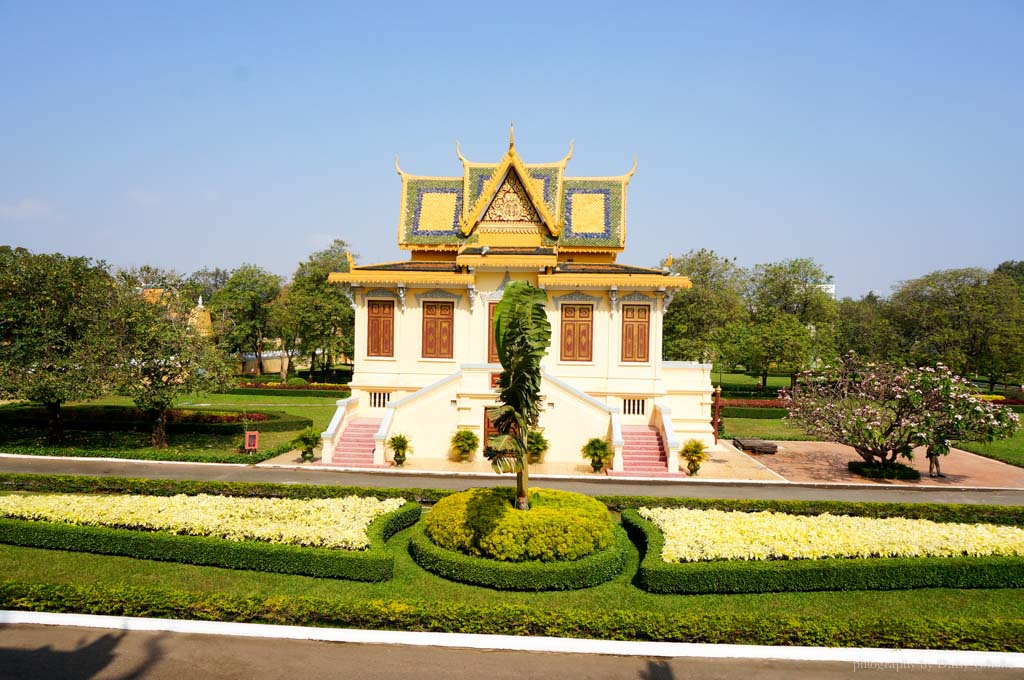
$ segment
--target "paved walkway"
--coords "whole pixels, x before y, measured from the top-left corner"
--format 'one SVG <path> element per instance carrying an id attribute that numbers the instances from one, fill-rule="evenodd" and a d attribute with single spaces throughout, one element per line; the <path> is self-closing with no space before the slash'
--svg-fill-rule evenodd
<path id="1" fill-rule="evenodd" d="M 868 479 L 850 472 L 847 466 L 848 462 L 863 460 L 852 447 L 828 442 L 778 441 L 778 453 L 771 455 L 751 455 L 757 460 L 789 481 L 800 483 L 863 483 L 893 487 L 1004 487 L 1024 489 L 1024 469 L 965 451 L 954 449 L 940 460 L 944 478 L 929 478 L 928 463 L 924 448 L 916 449 L 913 461 L 899 461 L 917 469 L 922 475 L 921 480 L 878 480 Z"/>
<path id="2" fill-rule="evenodd" d="M 79 458 L 49 458 L 0 454 L 0 472 L 39 474 L 60 474 L 251 482 L 266 482 L 406 488 L 436 488 L 460 490 L 481 486 L 511 485 L 515 482 L 511 476 L 486 473 L 475 475 L 431 474 L 392 470 L 355 472 L 313 467 L 290 466 L 281 468 L 223 464 L 167 463 Z M 531 483 L 593 495 L 645 495 L 661 497 L 726 498 L 903 502 L 962 503 L 1004 505 L 1024 505 L 1024 489 L 983 489 L 871 484 L 826 484 L 771 482 L 723 482 L 694 479 L 648 481 L 598 476 L 566 478 L 547 477 L 531 473 Z"/>

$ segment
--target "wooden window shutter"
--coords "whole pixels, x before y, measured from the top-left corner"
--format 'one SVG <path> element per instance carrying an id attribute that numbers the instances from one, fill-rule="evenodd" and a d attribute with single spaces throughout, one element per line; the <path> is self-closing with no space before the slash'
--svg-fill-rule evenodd
<path id="1" fill-rule="evenodd" d="M 368 308 L 367 356 L 394 357 L 394 301 L 369 300 Z"/>
<path id="2" fill-rule="evenodd" d="M 566 361 L 592 361 L 593 313 L 593 305 L 585 304 L 563 304 L 561 308 L 561 360 Z"/>
<path id="3" fill-rule="evenodd" d="M 622 305 L 622 362 L 649 362 L 650 305 Z"/>
<path id="4" fill-rule="evenodd" d="M 423 302 L 422 358 L 453 358 L 454 302 L 428 301 Z"/>
<path id="5" fill-rule="evenodd" d="M 500 359 L 498 355 L 494 332 L 494 317 L 498 303 L 492 301 L 488 306 L 488 363 L 499 363 Z"/>

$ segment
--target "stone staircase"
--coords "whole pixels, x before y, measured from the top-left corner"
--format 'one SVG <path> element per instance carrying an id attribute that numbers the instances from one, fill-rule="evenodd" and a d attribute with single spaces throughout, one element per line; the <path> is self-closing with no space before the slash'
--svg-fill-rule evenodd
<path id="1" fill-rule="evenodd" d="M 382 419 L 376 418 L 362 417 L 353 419 L 344 430 L 335 451 L 331 465 L 350 468 L 373 468 L 390 467 L 390 465 L 375 465 L 373 460 L 374 444 L 374 435 L 380 427 Z"/>
<path id="2" fill-rule="evenodd" d="M 686 477 L 684 473 L 668 470 L 667 455 L 660 433 L 655 427 L 643 425 L 623 425 L 622 430 L 624 443 L 623 452 L 624 469 L 620 471 L 609 471 L 607 475 L 618 477 L 648 477 L 671 478 Z"/>

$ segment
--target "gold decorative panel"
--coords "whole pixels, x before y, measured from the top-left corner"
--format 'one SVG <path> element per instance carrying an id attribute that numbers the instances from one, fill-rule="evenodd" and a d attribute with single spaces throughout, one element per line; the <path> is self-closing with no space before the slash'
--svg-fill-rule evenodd
<path id="1" fill-rule="evenodd" d="M 482 218 L 481 222 L 516 223 L 528 223 L 535 224 L 540 223 L 540 218 L 532 204 L 524 187 L 516 172 L 510 171 L 495 196 Z"/>

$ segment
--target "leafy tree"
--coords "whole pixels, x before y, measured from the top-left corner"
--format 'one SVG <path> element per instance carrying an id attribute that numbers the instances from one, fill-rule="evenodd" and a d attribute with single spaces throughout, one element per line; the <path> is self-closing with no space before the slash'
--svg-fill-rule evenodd
<path id="1" fill-rule="evenodd" d="M 25 249 L 0 248 L 0 396 L 39 403 L 46 409 L 49 419 L 48 441 L 52 444 L 63 443 L 64 435 L 61 407 L 63 403 L 98 397 L 111 386 L 113 356 L 108 337 L 113 295 L 112 279 L 105 264 L 82 257 L 70 257 L 59 254 L 33 254 Z"/>
<path id="2" fill-rule="evenodd" d="M 1008 276 L 1014 280 L 1016 284 L 1020 287 L 1022 295 L 1024 295 L 1024 261 L 1014 261 L 1010 260 L 1002 263 L 995 268 L 995 273 L 1002 274 Z"/>
<path id="3" fill-rule="evenodd" d="M 805 325 L 818 325 L 835 322 L 837 312 L 835 300 L 823 287 L 834 279 L 819 265 L 809 258 L 796 258 L 774 263 L 755 265 L 749 279 L 746 298 L 751 314 L 755 319 L 773 311 L 791 315 Z"/>
<path id="4" fill-rule="evenodd" d="M 179 287 L 179 293 L 183 299 L 187 300 L 192 304 L 196 304 L 201 296 L 208 303 L 213 297 L 226 283 L 230 277 L 230 272 L 219 267 L 214 269 L 204 268 L 192 273 Z"/>
<path id="5" fill-rule="evenodd" d="M 664 331 L 663 352 L 665 359 L 712 361 L 717 360 L 721 352 L 716 333 L 731 322 L 744 320 L 747 315 L 743 300 L 747 274 L 734 260 L 717 255 L 714 251 L 702 249 L 690 251 L 671 263 L 671 272 L 689 277 L 693 288 L 679 291 L 666 310 L 663 323 Z"/>
<path id="6" fill-rule="evenodd" d="M 499 378 L 499 406 L 488 410 L 488 416 L 499 433 L 488 440 L 489 448 L 485 453 L 496 472 L 517 472 L 516 507 L 521 510 L 529 510 L 528 487 L 529 445 L 528 434 L 538 423 L 540 411 L 540 392 L 542 377 L 540 362 L 550 348 L 551 328 L 545 309 L 547 293 L 523 281 L 514 281 L 507 285 L 495 312 L 494 321 L 494 334 L 496 347 L 503 370 Z"/>
<path id="7" fill-rule="evenodd" d="M 797 319 L 794 315 L 776 312 L 771 314 L 762 314 L 757 322 L 750 325 L 746 340 L 746 344 L 742 351 L 743 362 L 748 370 L 761 376 L 762 389 L 766 387 L 769 372 L 790 373 L 794 381 L 796 373 L 809 367 L 812 355 L 813 338 L 811 330 Z"/>
<path id="8" fill-rule="evenodd" d="M 865 359 L 876 361 L 894 360 L 902 355 L 902 337 L 889 318 L 889 302 L 872 292 L 870 292 L 858 300 L 845 298 L 838 302 L 837 346 L 844 351 L 853 351 Z"/>
<path id="9" fill-rule="evenodd" d="M 754 367 L 766 382 L 769 367 L 780 372 L 791 372 L 791 379 L 795 381 L 795 372 L 817 363 L 831 360 L 836 354 L 838 312 L 836 302 L 824 288 L 833 278 L 810 258 L 797 258 L 774 263 L 758 265 L 753 269 L 747 287 L 746 300 L 759 340 L 769 343 L 766 348 L 751 347 Z M 804 327 L 804 332 L 798 331 L 793 321 Z M 772 332 L 782 333 L 781 337 L 773 338 Z"/>
<path id="10" fill-rule="evenodd" d="M 979 361 L 979 373 L 989 376 L 989 391 L 994 391 L 997 382 L 1006 382 L 1012 379 L 1019 383 L 1024 375 L 1024 296 L 1011 276 L 997 269 L 988 280 L 985 289 L 985 295 L 991 314 L 989 331 L 985 338 L 985 345 Z"/>
<path id="11" fill-rule="evenodd" d="M 315 252 L 296 269 L 289 293 L 297 322 L 297 347 L 302 354 L 311 358 L 311 370 L 319 356 L 322 370 L 329 370 L 335 359 L 343 354 L 351 356 L 354 342 L 354 309 L 340 286 L 328 283 L 328 277 L 331 272 L 348 272 L 349 245 L 344 241 L 336 238 L 328 248 Z"/>
<path id="12" fill-rule="evenodd" d="M 789 418 L 806 429 L 809 434 L 850 446 L 868 463 L 878 467 L 892 466 L 899 457 L 910 458 L 916 446 L 947 447 L 953 438 L 972 439 L 1008 436 L 1017 428 L 1017 416 L 1008 410 L 976 399 L 965 381 L 943 366 L 917 368 L 883 364 L 867 365 L 851 352 L 835 366 L 807 375 L 786 398 L 788 402 Z"/>
<path id="13" fill-rule="evenodd" d="M 270 304 L 277 296 L 281 287 L 281 278 L 255 265 L 246 264 L 233 271 L 229 279 L 213 296 L 210 307 L 213 313 L 215 330 L 230 351 L 241 352 L 250 351 L 255 354 L 262 373 L 263 370 L 263 355 L 270 332 Z"/>
<path id="14" fill-rule="evenodd" d="M 280 365 L 280 377 L 282 381 L 286 381 L 293 362 L 293 358 L 297 353 L 303 326 L 304 301 L 300 299 L 301 291 L 296 291 L 292 283 L 282 288 L 281 292 L 270 304 L 270 313 L 269 317 L 270 331 L 280 339 L 282 358 Z"/>
<path id="15" fill-rule="evenodd" d="M 179 297 L 176 286 L 181 282 L 173 275 L 165 276 L 159 288 L 165 292 L 160 297 L 144 296 L 137 272 L 123 272 L 118 278 L 118 298 L 114 336 L 120 360 L 118 364 L 119 387 L 149 419 L 152 425 L 151 445 L 158 449 L 167 448 L 166 425 L 168 414 L 175 399 L 182 394 L 211 392 L 227 386 L 232 371 L 221 352 L 189 323 L 190 304 Z"/>
<path id="16" fill-rule="evenodd" d="M 985 294 L 985 286 L 989 277 L 989 271 L 979 268 L 934 270 L 920 278 L 900 283 L 890 300 L 890 319 L 903 337 L 907 361 L 916 365 L 944 364 L 960 375 L 976 373 L 985 350 L 995 308 Z"/>

